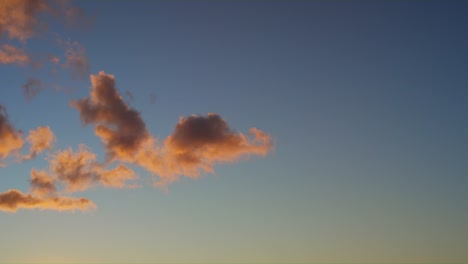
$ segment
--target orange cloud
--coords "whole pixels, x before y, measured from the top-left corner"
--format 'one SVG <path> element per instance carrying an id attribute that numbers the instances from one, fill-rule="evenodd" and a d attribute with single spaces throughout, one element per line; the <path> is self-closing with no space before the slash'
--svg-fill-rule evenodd
<path id="1" fill-rule="evenodd" d="M 70 148 L 66 150 L 58 152 L 50 157 L 50 169 L 52 176 L 63 184 L 66 192 L 84 191 L 95 185 L 100 184 L 106 187 L 110 187 L 121 188 L 126 187 L 126 182 L 137 178 L 133 171 L 123 165 L 119 165 L 116 169 L 106 170 L 103 165 L 98 163 L 96 160 L 96 155 L 83 145 L 80 145 L 78 150 L 74 151 Z"/>
<path id="2" fill-rule="evenodd" d="M 9 123 L 5 108 L 0 105 L 0 160 L 8 156 L 13 152 L 18 150 L 22 147 L 24 143 L 21 137 L 22 135 L 21 131 L 15 130 L 13 126 Z"/>
<path id="3" fill-rule="evenodd" d="M 163 152 L 165 160 L 169 165 L 169 173 L 190 176 L 199 176 L 200 170 L 203 171 L 213 173 L 213 165 L 217 163 L 238 161 L 241 157 L 247 157 L 251 155 L 256 155 L 265 156 L 273 147 L 272 137 L 257 128 L 251 128 L 248 134 L 238 133 L 231 129 L 225 120 L 215 113 L 209 113 L 205 116 L 193 115 L 185 118 L 181 117 L 172 134 L 165 139 Z"/>
<path id="4" fill-rule="evenodd" d="M 0 46 L 0 64 L 15 64 L 24 65 L 29 63 L 30 61 L 30 57 L 21 49 L 14 46 L 7 44 L 3 44 L 5 45 Z"/>
<path id="5" fill-rule="evenodd" d="M 95 129 L 96 136 L 100 137 L 105 146 L 107 156 L 109 160 L 113 160 L 117 159 L 131 161 L 150 136 L 143 121 L 138 112 L 132 109 L 125 103 L 115 87 L 115 81 L 114 76 L 105 73 L 102 71 L 96 75 L 91 75 L 92 90 L 89 98 L 70 102 L 72 106 L 79 110 L 81 119 L 84 124 L 96 124 Z"/>
<path id="6" fill-rule="evenodd" d="M 39 0 L 13 0 L 15 1 L 2 0 L 0 3 L 0 36 L 3 34 L 7 34 L 10 39 L 17 39 L 23 41 L 29 38 L 33 35 L 39 24 L 39 23 L 36 17 L 39 12 L 48 10 L 48 6 L 45 1 Z"/>
<path id="7" fill-rule="evenodd" d="M 56 140 L 55 136 L 51 129 L 47 126 L 43 126 L 38 128 L 35 130 L 31 130 L 26 140 L 30 145 L 30 149 L 29 154 L 23 157 L 23 159 L 31 159 L 35 158 L 38 154 L 47 149 L 52 149 L 53 145 Z"/>
<path id="8" fill-rule="evenodd" d="M 138 112 L 127 105 L 116 89 L 114 76 L 101 71 L 98 75 L 91 75 L 92 90 L 89 98 L 73 101 L 69 104 L 79 110 L 82 123 L 95 125 L 95 134 L 102 139 L 109 161 L 121 161 L 136 164 L 159 176 L 162 182 L 170 182 L 175 180 L 180 176 L 197 177 L 202 172 L 214 173 L 213 166 L 218 163 L 233 162 L 245 157 L 256 155 L 264 156 L 273 149 L 273 142 L 271 136 L 256 128 L 251 128 L 248 134 L 236 133 L 218 114 L 210 113 L 206 116 L 193 115 L 179 120 L 173 133 L 160 144 L 147 130 L 144 122 Z"/>
<path id="9" fill-rule="evenodd" d="M 24 194 L 18 190 L 13 189 L 2 193 L 0 193 L 0 210 L 12 212 L 15 212 L 19 209 L 35 209 L 46 210 L 69 211 L 73 211 L 78 210 L 85 211 L 96 208 L 96 206 L 91 200 L 84 198 L 76 198 L 70 197 L 56 196 L 44 198 L 37 197 L 30 194 Z"/>
<path id="10" fill-rule="evenodd" d="M 127 187 L 131 188 L 135 185 L 127 185 L 126 183 L 127 181 L 136 179 L 136 175 L 135 174 L 132 170 L 125 166 L 121 164 L 120 165 L 113 169 L 109 170 L 104 170 L 98 171 L 99 179 L 99 180 L 103 185 L 107 187 L 122 188 Z"/>
<path id="11" fill-rule="evenodd" d="M 30 185 L 31 183 L 31 189 L 33 193 L 40 197 L 48 197 L 56 194 L 57 193 L 57 189 L 55 184 L 55 180 L 51 177 L 44 171 L 38 171 L 34 169 L 32 169 L 31 174 Z"/>

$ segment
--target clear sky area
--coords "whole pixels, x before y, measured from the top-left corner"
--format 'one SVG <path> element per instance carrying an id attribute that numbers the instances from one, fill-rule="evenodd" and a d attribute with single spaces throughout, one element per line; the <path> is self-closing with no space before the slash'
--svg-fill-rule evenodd
<path id="1" fill-rule="evenodd" d="M 0 263 L 250 263 L 369 263 L 429 263 L 433 264 L 468 263 L 468 1 L 76 1 L 0 0 Z"/>

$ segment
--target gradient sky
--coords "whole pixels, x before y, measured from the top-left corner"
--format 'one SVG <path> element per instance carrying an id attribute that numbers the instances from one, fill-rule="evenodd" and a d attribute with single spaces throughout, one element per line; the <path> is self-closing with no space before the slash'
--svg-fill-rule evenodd
<path id="1" fill-rule="evenodd" d="M 69 102 L 89 97 L 92 90 L 90 75 L 98 76 L 99 71 L 114 75 L 117 89 L 128 106 L 139 112 L 151 136 L 161 142 L 173 133 L 180 117 L 203 119 L 209 113 L 215 113 L 228 123 L 233 136 L 246 135 L 253 126 L 267 134 L 275 145 L 255 154 L 252 148 L 232 157 L 226 162 L 214 162 L 214 173 L 203 172 L 197 177 L 180 176 L 156 188 L 152 183 L 164 177 L 135 162 L 114 162 L 110 168 L 123 163 L 140 177 L 130 187 L 109 188 L 98 183 L 75 193 L 60 188 L 60 195 L 90 199 L 97 207 L 89 210 L 61 211 L 20 208 L 16 211 L 0 210 L 0 263 L 405 263 L 468 263 L 468 51 L 468 1 L 157 1 L 82 1 L 58 8 L 58 15 L 47 11 L 38 12 L 32 35 L 24 39 L 9 36 L 0 10 L 0 44 L 5 58 L 13 54 L 1 45 L 11 45 L 28 54 L 28 60 L 17 59 L 0 63 L 0 104 L 6 109 L 9 127 L 22 131 L 23 147 L 0 160 L 0 194 L 15 189 L 34 196 L 29 182 L 32 169 L 47 170 L 54 154 L 84 143 L 100 162 L 106 161 L 106 147 L 94 133 L 95 123 L 84 125 L 80 120 L 80 111 Z M 29 151 L 27 134 L 41 126 L 49 126 L 56 138 L 55 144 L 32 159 L 20 161 Z M 41 80 L 42 88 L 36 95 L 27 97 L 23 85 L 31 78 Z M 72 6 L 78 6 L 84 11 L 61 15 Z M 58 65 L 51 62 L 52 55 L 60 59 Z M 62 26 L 71 18 L 74 25 Z M 10 2 L 0 0 L 0 7 Z"/>

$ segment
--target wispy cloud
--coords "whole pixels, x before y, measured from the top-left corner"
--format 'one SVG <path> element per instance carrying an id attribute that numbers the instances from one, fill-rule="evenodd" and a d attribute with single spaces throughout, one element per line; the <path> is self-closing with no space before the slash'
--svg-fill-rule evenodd
<path id="1" fill-rule="evenodd" d="M 90 68 L 89 61 L 86 55 L 86 49 L 77 42 L 76 41 L 72 42 L 68 40 L 64 42 L 59 40 L 59 44 L 65 46 L 65 62 L 63 65 L 64 68 L 69 69 L 73 78 L 77 78 L 84 79 L 88 76 L 90 72 Z"/>
<path id="2" fill-rule="evenodd" d="M 120 165 L 113 169 L 107 169 L 105 165 L 98 163 L 96 155 L 90 151 L 90 149 L 83 145 L 80 145 L 77 152 L 70 148 L 53 154 L 50 159 L 50 169 L 52 176 L 51 178 L 56 180 L 63 184 L 66 192 L 84 191 L 92 187 L 100 184 L 106 187 L 122 188 L 126 187 L 128 181 L 137 179 L 136 174 L 130 169 L 122 165 Z"/>
<path id="3" fill-rule="evenodd" d="M 12 64 L 25 65 L 29 63 L 30 62 L 30 58 L 25 52 L 25 51 L 17 47 L 7 44 L 3 44 L 0 48 L 0 64 Z"/>

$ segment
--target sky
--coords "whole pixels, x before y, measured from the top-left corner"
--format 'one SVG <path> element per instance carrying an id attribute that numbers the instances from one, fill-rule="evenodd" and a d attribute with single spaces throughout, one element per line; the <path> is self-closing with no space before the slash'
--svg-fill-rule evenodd
<path id="1" fill-rule="evenodd" d="M 0 263 L 468 263 L 468 82 L 466 71 L 468 67 L 468 3 L 463 1 L 86 1 L 0 0 L 0 241 Z"/>

